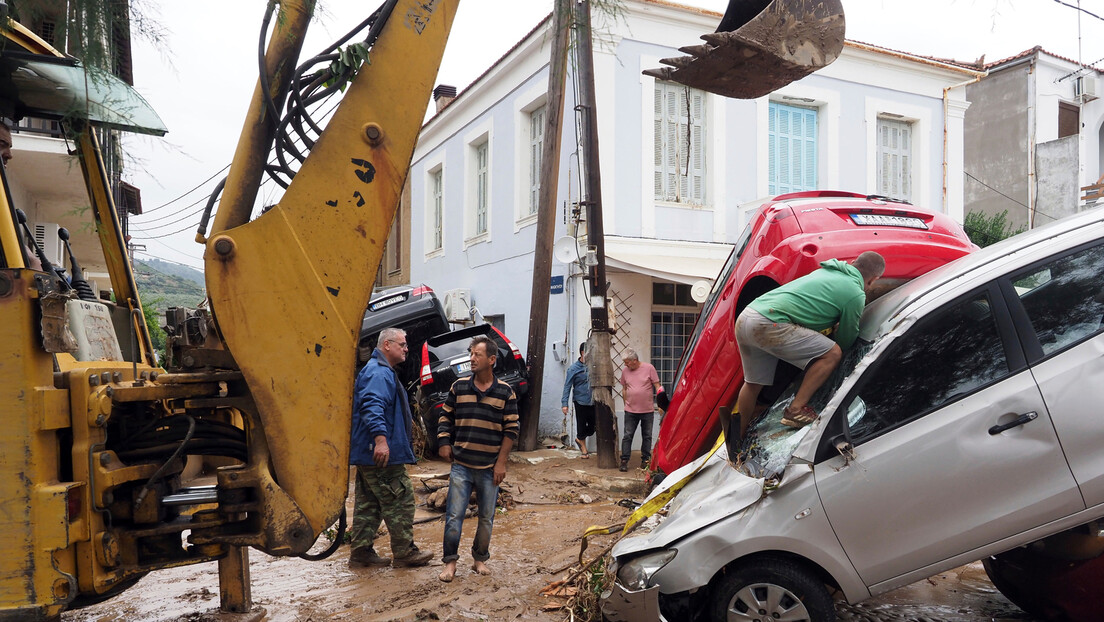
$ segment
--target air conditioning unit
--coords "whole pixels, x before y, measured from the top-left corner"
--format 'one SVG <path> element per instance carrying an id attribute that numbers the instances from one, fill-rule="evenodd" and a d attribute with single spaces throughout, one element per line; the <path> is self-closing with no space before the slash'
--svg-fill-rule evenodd
<path id="1" fill-rule="evenodd" d="M 1093 75 L 1084 75 L 1076 78 L 1074 84 L 1074 91 L 1075 99 L 1082 103 L 1090 102 L 1098 98 L 1097 91 L 1096 77 Z"/>
<path id="2" fill-rule="evenodd" d="M 33 234 L 38 245 L 43 251 L 48 261 L 55 266 L 64 268 L 64 244 L 58 234 L 60 227 L 57 223 L 34 223 L 31 227 Z"/>
<path id="3" fill-rule="evenodd" d="M 445 292 L 443 305 L 446 318 L 449 322 L 466 322 L 471 321 L 471 294 L 470 289 L 464 288 L 450 290 Z"/>

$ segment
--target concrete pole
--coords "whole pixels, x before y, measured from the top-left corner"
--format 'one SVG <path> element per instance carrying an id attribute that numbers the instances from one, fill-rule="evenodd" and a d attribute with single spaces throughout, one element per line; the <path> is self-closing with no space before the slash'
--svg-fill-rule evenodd
<path id="1" fill-rule="evenodd" d="M 586 190 L 588 257 L 593 249 L 596 262 L 589 269 L 591 304 L 591 337 L 589 341 L 588 371 L 595 407 L 598 462 L 600 468 L 614 468 L 620 463 L 616 454 L 616 424 L 612 389 L 614 380 L 614 374 L 610 352 L 610 335 L 607 302 L 607 287 L 604 252 L 604 235 L 596 110 L 590 6 L 589 0 L 580 0 L 576 6 L 576 42 L 578 53 L 578 68 L 584 148 L 584 177 Z"/>
<path id="2" fill-rule="evenodd" d="M 571 0 L 556 0 L 553 10 L 552 27 L 553 34 L 541 164 L 539 193 L 528 340 L 527 350 L 530 374 L 528 411 L 522 414 L 518 448 L 523 451 L 531 451 L 537 448 L 547 340 L 547 327 L 553 247 L 556 217 L 556 205 L 559 171 L 560 147 L 561 143 Z"/>

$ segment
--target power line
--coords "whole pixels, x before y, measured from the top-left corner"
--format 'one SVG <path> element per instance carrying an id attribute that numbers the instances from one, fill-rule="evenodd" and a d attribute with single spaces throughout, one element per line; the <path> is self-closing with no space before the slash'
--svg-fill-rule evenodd
<path id="1" fill-rule="evenodd" d="M 968 178 L 973 180 L 988 189 L 994 192 L 1024 208 L 1032 212 L 1036 215 L 1040 215 L 1048 218 L 1052 220 L 1058 220 L 1058 217 L 1053 216 L 1037 209 L 1034 210 L 1024 203 L 1004 193 L 992 186 L 982 181 L 968 172 L 964 171 L 964 173 Z"/>
<path id="2" fill-rule="evenodd" d="M 208 178 L 194 187 L 173 199 L 170 200 L 163 204 L 149 210 L 145 210 L 144 213 L 151 213 L 166 207 L 192 193 L 211 181 L 229 168 L 231 164 L 229 163 L 221 169 L 213 174 Z"/>
<path id="3" fill-rule="evenodd" d="M 1066 2 L 1062 0 L 1054 0 L 1054 2 L 1066 7 L 1074 9 L 1080 12 L 1102 21 L 1104 21 L 1104 17 L 1090 11 L 1079 6 Z"/>

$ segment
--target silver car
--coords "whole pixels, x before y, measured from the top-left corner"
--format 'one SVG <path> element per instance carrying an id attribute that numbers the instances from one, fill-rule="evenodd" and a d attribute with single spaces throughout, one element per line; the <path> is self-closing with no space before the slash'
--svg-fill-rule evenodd
<path id="1" fill-rule="evenodd" d="M 1099 536 L 1095 521 L 1104 516 L 1104 212 L 1096 209 L 1044 226 L 969 255 L 901 286 L 866 307 L 859 341 L 811 403 L 821 415 L 816 423 L 796 431 L 780 426 L 780 414 L 794 388 L 755 422 L 740 448 L 746 459 L 735 468 L 723 449 L 670 475 L 653 497 L 701 467 L 667 507 L 666 517 L 655 517 L 613 548 L 615 583 L 602 597 L 602 610 L 608 620 L 834 620 L 832 590 L 853 603 L 933 575 L 1080 526 Z"/>

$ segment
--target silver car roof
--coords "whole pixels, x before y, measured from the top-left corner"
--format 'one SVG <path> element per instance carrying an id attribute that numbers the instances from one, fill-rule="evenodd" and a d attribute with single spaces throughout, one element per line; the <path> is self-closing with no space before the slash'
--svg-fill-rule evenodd
<path id="1" fill-rule="evenodd" d="M 891 330 L 903 317 L 929 302 L 941 303 L 947 295 L 953 296 L 959 285 L 975 285 L 977 281 L 994 277 L 996 272 L 1004 273 L 1037 260 L 1043 254 L 1049 254 L 1104 236 L 1104 208 L 1097 207 L 1066 217 L 1009 238 L 948 263 L 898 287 L 867 306 L 860 325 L 860 338 L 871 342 Z"/>

